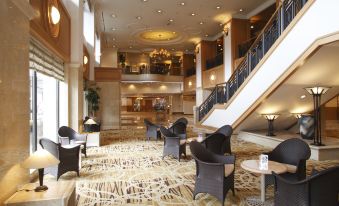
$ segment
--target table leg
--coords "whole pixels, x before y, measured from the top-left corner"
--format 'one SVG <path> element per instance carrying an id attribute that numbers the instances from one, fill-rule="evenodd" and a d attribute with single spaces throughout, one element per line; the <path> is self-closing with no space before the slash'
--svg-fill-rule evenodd
<path id="1" fill-rule="evenodd" d="M 264 202 L 265 202 L 265 175 L 263 174 L 261 174 L 261 201 Z"/>

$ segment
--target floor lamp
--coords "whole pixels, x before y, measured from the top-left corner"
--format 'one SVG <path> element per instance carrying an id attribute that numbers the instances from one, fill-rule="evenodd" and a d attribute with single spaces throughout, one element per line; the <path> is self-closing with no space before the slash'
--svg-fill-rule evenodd
<path id="1" fill-rule="evenodd" d="M 262 114 L 262 115 L 268 122 L 268 130 L 266 136 L 275 136 L 274 131 L 274 126 L 273 124 L 274 120 L 278 118 L 279 116 L 279 114 Z"/>
<path id="2" fill-rule="evenodd" d="M 303 114 L 299 113 L 293 113 L 294 116 L 297 120 L 298 132 L 295 134 L 300 134 L 300 121 Z"/>
<path id="3" fill-rule="evenodd" d="M 315 87 L 310 87 L 304 88 L 309 94 L 313 96 L 314 112 L 314 121 L 315 123 L 314 128 L 314 132 L 315 136 L 314 137 L 314 142 L 311 144 L 313 145 L 320 146 L 324 146 L 324 144 L 322 144 L 321 129 L 321 111 L 320 107 L 321 101 L 321 96 L 327 92 L 330 88 L 331 87 L 317 86 Z"/>

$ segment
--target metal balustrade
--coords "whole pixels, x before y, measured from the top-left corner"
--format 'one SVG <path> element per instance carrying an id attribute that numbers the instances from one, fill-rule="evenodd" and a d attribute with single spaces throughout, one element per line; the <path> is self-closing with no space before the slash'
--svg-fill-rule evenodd
<path id="1" fill-rule="evenodd" d="M 223 104 L 228 102 L 233 96 L 237 91 L 239 87 L 243 84 L 246 79 L 273 45 L 287 27 L 292 21 L 297 14 L 302 8 L 306 4 L 307 0 L 285 0 L 279 7 L 272 16 L 260 34 L 249 49 L 245 55 L 244 58 L 232 75 L 228 82 L 216 85 L 214 89 L 204 102 L 200 105 L 198 109 L 199 113 L 198 116 L 200 121 L 205 117 L 215 104 Z"/>

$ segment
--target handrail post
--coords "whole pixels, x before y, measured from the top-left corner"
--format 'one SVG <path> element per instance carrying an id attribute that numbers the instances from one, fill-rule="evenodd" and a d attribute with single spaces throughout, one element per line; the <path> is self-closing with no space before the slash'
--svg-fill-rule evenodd
<path id="1" fill-rule="evenodd" d="M 218 104 L 218 85 L 216 85 L 215 88 L 215 104 Z"/>

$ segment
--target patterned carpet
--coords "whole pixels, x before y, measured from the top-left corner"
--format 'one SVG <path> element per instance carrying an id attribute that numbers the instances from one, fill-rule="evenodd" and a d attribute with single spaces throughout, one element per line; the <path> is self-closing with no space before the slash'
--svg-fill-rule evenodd
<path id="1" fill-rule="evenodd" d="M 74 173 L 69 173 L 62 176 L 61 179 L 76 179 L 77 185 L 77 197 L 79 206 L 96 205 L 96 206 L 119 205 L 205 205 L 209 206 L 216 205 L 220 205 L 217 199 L 210 195 L 206 194 L 201 194 L 197 196 L 197 200 L 192 200 L 192 193 L 194 188 L 195 168 L 195 164 L 190 155 L 189 149 L 187 147 L 187 158 L 183 158 L 180 162 L 170 157 L 161 158 L 162 154 L 163 145 L 162 141 L 145 141 L 144 133 L 144 129 L 140 129 L 130 128 L 131 129 L 100 132 L 105 146 L 88 149 L 88 158 L 83 158 L 81 172 L 79 178 L 75 178 Z M 232 139 L 232 149 L 236 155 L 236 171 L 235 180 L 236 194 L 234 197 L 230 191 L 225 201 L 225 205 L 245 205 L 244 198 L 250 195 L 259 195 L 259 177 L 240 168 L 241 161 L 247 159 L 257 159 L 259 154 L 270 150 L 252 143 Z M 333 165 L 339 165 L 339 161 L 326 161 L 320 162 L 312 161 L 308 161 L 308 172 L 314 167 L 320 170 Z M 188 137 L 197 136 L 191 131 L 189 131 Z M 268 190 L 268 195 L 272 195 L 272 190 Z"/>

